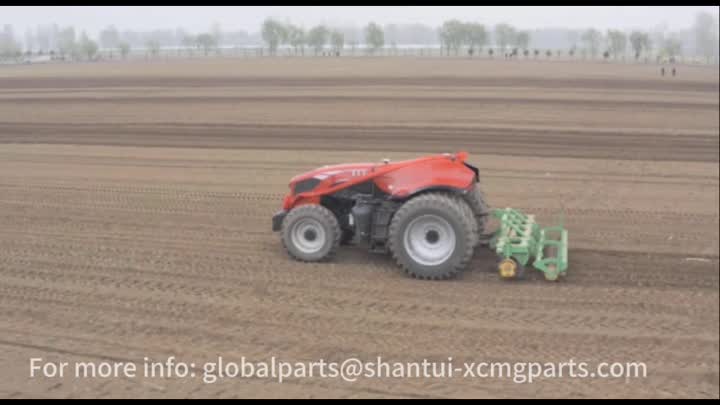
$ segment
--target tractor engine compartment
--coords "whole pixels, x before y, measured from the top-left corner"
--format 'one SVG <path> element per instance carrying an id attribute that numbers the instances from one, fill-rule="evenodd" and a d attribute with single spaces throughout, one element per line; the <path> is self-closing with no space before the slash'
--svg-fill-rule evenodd
<path id="1" fill-rule="evenodd" d="M 340 226 L 344 233 L 343 244 L 367 244 L 370 251 L 376 253 L 387 253 L 386 245 L 390 220 L 393 214 L 401 204 L 401 202 L 391 200 L 391 196 L 383 192 L 371 181 L 348 188 L 321 198 L 321 204 L 332 211 L 338 219 Z"/>

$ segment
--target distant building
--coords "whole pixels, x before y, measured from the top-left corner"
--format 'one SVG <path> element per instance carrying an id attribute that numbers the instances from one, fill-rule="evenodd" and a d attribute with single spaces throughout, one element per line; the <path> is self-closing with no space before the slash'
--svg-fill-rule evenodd
<path id="1" fill-rule="evenodd" d="M 28 56 L 23 58 L 24 62 L 35 63 L 48 63 L 52 61 L 51 56 L 52 55 L 46 54 L 44 55 L 36 55 Z"/>

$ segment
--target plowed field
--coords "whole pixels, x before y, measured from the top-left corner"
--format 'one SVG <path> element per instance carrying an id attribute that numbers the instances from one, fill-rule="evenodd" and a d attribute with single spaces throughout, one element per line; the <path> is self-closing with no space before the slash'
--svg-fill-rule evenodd
<path id="1" fill-rule="evenodd" d="M 678 77 L 660 77 L 657 65 L 397 58 L 315 59 L 265 59 L 0 67 L 0 397 L 536 397 L 719 397 L 719 141 L 718 70 L 680 66 Z M 499 281 L 491 253 L 478 249 L 469 270 L 455 280 L 433 283 L 404 276 L 390 258 L 347 246 L 331 263 L 303 264 L 290 260 L 269 224 L 293 175 L 330 163 L 408 159 L 419 154 L 466 150 L 480 171 L 483 189 L 491 207 L 520 207 L 550 226 L 561 216 L 571 238 L 569 277 L 557 283 L 546 282 L 538 272 L 522 282 Z M 512 378 L 359 378 L 355 383 L 336 378 L 228 378 L 209 385 L 202 381 L 202 364 L 220 356 L 227 361 L 335 361 L 350 359 L 416 362 L 493 362 L 643 362 L 648 366 L 646 378 L 539 378 L 531 383 L 515 383 Z M 169 356 L 196 365 L 197 378 L 30 378 L 30 358 L 71 362 L 166 360 Z"/>

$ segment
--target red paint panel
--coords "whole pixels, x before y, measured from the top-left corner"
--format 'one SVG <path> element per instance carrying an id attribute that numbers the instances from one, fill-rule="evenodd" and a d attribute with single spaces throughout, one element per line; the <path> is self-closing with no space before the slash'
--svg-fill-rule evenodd
<path id="1" fill-rule="evenodd" d="M 326 166 L 301 174 L 292 178 L 290 184 L 291 191 L 297 182 L 312 178 L 320 179 L 320 182 L 313 190 L 296 195 L 288 194 L 283 201 L 283 209 L 288 210 L 298 205 L 312 203 L 319 204 L 321 196 L 331 194 L 348 187 L 371 180 L 383 191 L 397 197 L 404 197 L 424 188 L 433 187 L 448 187 L 464 189 L 472 185 L 474 178 L 474 172 L 463 164 L 468 155 L 465 151 L 454 154 L 433 155 L 415 159 L 390 163 L 363 163 Z"/>

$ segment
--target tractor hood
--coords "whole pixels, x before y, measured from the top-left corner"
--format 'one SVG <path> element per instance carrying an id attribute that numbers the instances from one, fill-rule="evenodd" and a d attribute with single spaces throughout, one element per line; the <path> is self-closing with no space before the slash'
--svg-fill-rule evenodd
<path id="1" fill-rule="evenodd" d="M 293 177 L 290 181 L 291 197 L 298 196 L 317 199 L 322 194 L 335 192 L 344 187 L 349 187 L 371 179 L 376 187 L 381 191 L 394 197 L 403 198 L 419 190 L 434 188 L 439 189 L 467 189 L 477 177 L 478 173 L 476 168 L 465 163 L 467 152 L 460 152 L 455 154 L 446 154 L 432 155 L 414 159 L 391 162 L 386 160 L 382 162 L 368 163 L 340 164 L 321 167 Z M 294 204 L 292 198 L 285 203 L 286 209 Z"/>
<path id="2" fill-rule="evenodd" d="M 367 174 L 371 168 L 378 165 L 377 163 L 358 163 L 354 164 L 342 164 L 325 166 L 297 175 L 290 180 L 290 184 L 293 184 L 297 182 L 313 178 L 322 181 L 329 177 L 344 174 L 350 176 L 357 176 Z"/>
<path id="3" fill-rule="evenodd" d="M 348 164 L 328 165 L 297 175 L 290 180 L 290 184 L 313 178 L 321 181 L 331 176 L 336 176 L 340 175 L 340 177 L 348 176 L 353 177 L 367 175 L 373 167 L 382 167 L 386 170 L 419 163 L 424 161 L 441 159 L 446 160 L 450 159 L 464 162 L 467 157 L 467 152 L 459 152 L 455 154 L 443 153 L 445 154 L 432 155 L 416 159 L 392 162 L 384 163 L 354 163 Z"/>

